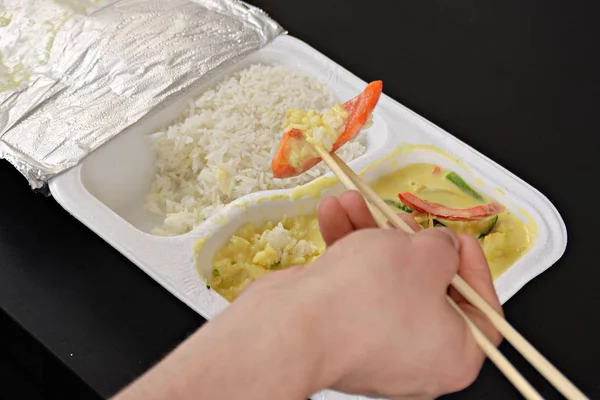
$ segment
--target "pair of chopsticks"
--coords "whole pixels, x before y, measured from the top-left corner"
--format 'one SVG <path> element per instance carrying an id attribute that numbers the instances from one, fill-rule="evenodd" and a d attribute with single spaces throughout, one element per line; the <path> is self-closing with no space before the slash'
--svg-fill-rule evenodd
<path id="1" fill-rule="evenodd" d="M 465 281 L 457 274 L 451 282 L 452 286 L 466 299 L 483 313 L 506 340 L 510 343 L 561 393 L 568 399 L 588 399 L 585 395 L 575 386 L 499 314 Z M 414 233 L 411 227 L 390 208 L 365 182 L 334 153 L 329 153 L 319 144 L 311 143 L 319 155 L 337 177 L 348 190 L 356 190 L 364 197 L 379 227 L 383 229 L 400 229 L 410 234 Z M 449 303 L 464 320 L 478 344 L 487 356 L 491 360 L 526 399 L 542 399 L 541 396 L 477 327 L 451 298 L 447 297 Z M 394 227 L 387 224 L 388 219 Z M 379 210 L 385 218 L 381 214 L 377 213 L 375 209 Z"/>

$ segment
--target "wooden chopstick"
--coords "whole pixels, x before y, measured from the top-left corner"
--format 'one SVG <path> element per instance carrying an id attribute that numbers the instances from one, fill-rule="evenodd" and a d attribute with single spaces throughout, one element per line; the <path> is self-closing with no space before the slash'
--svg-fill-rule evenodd
<path id="1" fill-rule="evenodd" d="M 496 346 L 492 344 L 489 340 L 469 318 L 457 304 L 449 297 L 446 298 L 452 307 L 464 320 L 475 340 L 482 350 L 487 356 L 505 376 L 526 399 L 544 399 L 521 374 L 516 369 L 499 350 Z"/>
<path id="2" fill-rule="evenodd" d="M 457 274 L 452 281 L 452 286 L 467 300 L 485 314 L 495 327 L 519 352 L 527 360 L 562 394 L 568 399 L 576 399 L 587 400 L 588 398 L 532 345 L 509 323 L 500 315 L 465 281 Z"/>
<path id="3" fill-rule="evenodd" d="M 451 282 L 452 286 L 472 304 L 485 314 L 496 329 L 560 392 L 568 399 L 588 399 L 585 395 L 577 388 L 502 317 L 465 281 L 458 274 Z M 348 190 L 356 190 L 363 195 L 368 204 L 375 206 L 396 228 L 401 229 L 408 233 L 414 233 L 411 227 L 404 221 L 367 184 L 334 153 L 329 153 L 321 146 L 317 144 L 312 144 L 319 155 Z M 452 299 L 448 298 L 451 305 L 465 320 L 478 344 L 486 354 L 522 394 L 526 399 L 542 398 L 535 390 L 518 372 L 499 351 L 467 317 Z M 387 222 L 369 206 L 371 211 L 379 226 L 385 229 L 389 228 Z"/>
<path id="4" fill-rule="evenodd" d="M 568 399 L 588 399 L 585 395 L 556 368 L 515 329 L 500 315 L 465 281 L 457 274 L 451 282 L 452 286 L 472 304 L 482 311 L 500 333 L 510 343 L 561 393 Z M 332 163 L 339 167 L 341 172 L 349 178 L 368 201 L 372 202 L 396 227 L 410 233 L 413 231 L 367 184 L 335 154 L 326 153 L 324 158 L 322 154 L 323 147 L 318 151 L 323 160 L 330 159 Z"/>

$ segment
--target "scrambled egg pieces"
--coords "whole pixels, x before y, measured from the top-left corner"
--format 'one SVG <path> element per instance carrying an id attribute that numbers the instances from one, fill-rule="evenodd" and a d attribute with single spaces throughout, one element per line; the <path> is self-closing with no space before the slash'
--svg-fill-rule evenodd
<path id="1" fill-rule="evenodd" d="M 321 236 L 316 215 L 289 218 L 284 217 L 282 221 L 276 224 L 269 222 L 260 228 L 248 224 L 239 229 L 223 248 L 218 251 L 213 259 L 213 266 L 212 275 L 208 282 L 211 287 L 227 300 L 231 302 L 235 300 L 243 288 L 261 276 L 271 271 L 310 263 L 320 256 L 325 250 L 325 244 Z"/>
<path id="2" fill-rule="evenodd" d="M 287 110 L 285 120 L 282 126 L 285 132 L 296 129 L 304 133 L 307 140 L 312 142 L 321 144 L 327 151 L 331 151 L 335 142 L 337 141 L 346 123 L 349 114 L 341 105 L 336 104 L 321 114 L 314 110 L 305 111 L 296 109 Z M 289 146 L 287 157 L 289 163 L 296 168 L 301 167 L 302 162 L 313 157 L 318 157 L 318 154 L 311 145 L 303 140 L 299 140 L 296 146 Z"/>

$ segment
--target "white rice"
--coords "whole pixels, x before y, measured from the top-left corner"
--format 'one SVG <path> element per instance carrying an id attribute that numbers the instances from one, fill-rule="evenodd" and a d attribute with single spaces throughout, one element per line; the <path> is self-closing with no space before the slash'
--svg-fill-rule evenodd
<path id="1" fill-rule="evenodd" d="M 174 124 L 150 136 L 157 153 L 155 178 L 152 183 L 145 204 L 147 210 L 164 218 L 163 225 L 152 230 L 153 234 L 170 236 L 186 233 L 204 221 L 227 204 L 249 193 L 273 189 L 292 188 L 310 181 L 328 171 L 327 167 L 322 163 L 302 175 L 286 179 L 273 179 L 270 162 L 282 136 L 282 125 L 287 109 L 310 109 L 321 110 L 333 105 L 334 101 L 332 94 L 325 86 L 301 72 L 282 66 L 253 65 L 224 79 L 213 89 L 206 91 L 190 104 Z M 363 154 L 366 150 L 364 138 L 359 137 L 338 151 L 338 155 L 347 162 Z"/>

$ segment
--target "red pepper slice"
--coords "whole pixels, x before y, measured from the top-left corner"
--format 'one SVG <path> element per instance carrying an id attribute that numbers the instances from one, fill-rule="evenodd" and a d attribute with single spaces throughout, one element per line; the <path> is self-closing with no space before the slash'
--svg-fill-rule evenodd
<path id="1" fill-rule="evenodd" d="M 333 153 L 345 144 L 356 137 L 368 120 L 379 100 L 382 90 L 383 85 L 382 81 L 375 81 L 368 84 L 362 93 L 341 105 L 348 113 L 348 118 L 345 125 L 344 130 L 333 145 L 331 152 Z M 288 145 L 294 140 L 304 140 L 303 132 L 293 129 L 284 134 L 270 166 L 274 177 L 280 179 L 299 175 L 318 164 L 322 159 L 319 157 L 315 157 L 305 160 L 301 168 L 297 169 L 292 166 L 287 160 L 286 151 Z"/>
<path id="2" fill-rule="evenodd" d="M 457 209 L 449 208 L 439 204 L 430 202 L 422 199 L 410 192 L 403 192 L 398 195 L 399 199 L 405 204 L 417 212 L 423 213 L 450 220 L 461 221 L 468 221 L 482 219 L 498 214 L 504 211 L 505 207 L 496 202 L 483 205 L 479 205 L 474 207 Z"/>
<path id="3" fill-rule="evenodd" d="M 441 168 L 440 167 L 436 165 L 434 168 L 432 173 L 435 175 L 439 174 L 441 172 Z"/>

